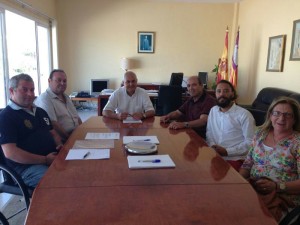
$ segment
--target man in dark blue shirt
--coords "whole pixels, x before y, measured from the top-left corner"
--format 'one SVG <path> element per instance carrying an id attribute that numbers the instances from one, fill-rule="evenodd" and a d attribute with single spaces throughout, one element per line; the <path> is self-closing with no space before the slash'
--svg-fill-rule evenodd
<path id="1" fill-rule="evenodd" d="M 27 186 L 34 187 L 37 185 L 49 166 L 55 158 L 57 153 L 61 146 L 61 141 L 58 135 L 53 129 L 49 116 L 43 109 L 36 107 L 33 103 L 35 97 L 34 90 L 34 83 L 31 77 L 26 74 L 20 74 L 11 78 L 9 88 L 11 98 L 7 106 L 0 114 L 0 143 L 8 165 L 13 168 L 23 178 L 24 182 Z"/>

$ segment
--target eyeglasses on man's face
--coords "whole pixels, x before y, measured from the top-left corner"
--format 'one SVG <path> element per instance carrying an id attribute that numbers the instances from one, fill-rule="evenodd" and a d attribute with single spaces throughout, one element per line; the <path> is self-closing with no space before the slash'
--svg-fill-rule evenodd
<path id="1" fill-rule="evenodd" d="M 283 117 L 288 119 L 293 118 L 294 114 L 293 116 L 293 113 L 291 113 L 287 112 L 283 113 L 279 111 L 272 111 L 271 115 L 275 117 L 279 117 L 283 116 Z"/>

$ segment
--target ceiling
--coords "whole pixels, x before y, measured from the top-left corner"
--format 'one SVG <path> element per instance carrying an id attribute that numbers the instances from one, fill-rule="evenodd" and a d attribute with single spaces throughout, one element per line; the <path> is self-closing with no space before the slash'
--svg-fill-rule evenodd
<path id="1" fill-rule="evenodd" d="M 155 1 L 162 1 L 177 2 L 188 2 L 203 3 L 233 3 L 243 1 L 241 0 L 152 0 Z"/>

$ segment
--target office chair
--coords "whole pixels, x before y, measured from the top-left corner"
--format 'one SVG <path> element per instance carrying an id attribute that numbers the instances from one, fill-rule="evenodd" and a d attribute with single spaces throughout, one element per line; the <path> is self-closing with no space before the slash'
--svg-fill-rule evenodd
<path id="1" fill-rule="evenodd" d="M 280 221 L 279 225 L 293 225 L 300 224 L 300 206 L 295 207 L 292 211 L 291 211 Z M 298 217 L 294 222 L 293 220 L 298 216 Z M 290 222 L 293 221 L 292 223 Z"/>
<path id="2" fill-rule="evenodd" d="M 8 221 L 5 216 L 4 216 L 2 212 L 0 212 L 0 221 L 2 225 L 9 225 Z"/>
<path id="3" fill-rule="evenodd" d="M 172 86 L 180 86 L 181 88 L 182 84 L 183 78 L 183 73 L 172 73 L 171 76 L 169 85 Z"/>
<path id="4" fill-rule="evenodd" d="M 172 111 L 176 110 L 181 106 L 182 102 L 182 87 L 180 86 L 175 86 L 161 85 L 159 88 L 157 104 L 156 105 L 156 115 L 159 116 L 165 115 Z"/>
<path id="5" fill-rule="evenodd" d="M 207 89 L 208 81 L 208 73 L 206 72 L 199 72 L 198 75 L 199 79 L 200 77 L 201 82 L 203 85 L 205 89 Z"/>
<path id="6" fill-rule="evenodd" d="M 5 193 L 14 195 L 23 196 L 25 204 L 25 208 L 19 210 L 8 217 L 7 220 L 8 220 L 26 209 L 27 210 L 29 209 L 30 201 L 33 192 L 33 188 L 27 187 L 24 183 L 22 179 L 13 169 L 9 167 L 6 163 L 5 157 L 2 149 L 0 145 L 0 170 L 2 174 L 3 180 L 0 184 L 0 193 Z"/>

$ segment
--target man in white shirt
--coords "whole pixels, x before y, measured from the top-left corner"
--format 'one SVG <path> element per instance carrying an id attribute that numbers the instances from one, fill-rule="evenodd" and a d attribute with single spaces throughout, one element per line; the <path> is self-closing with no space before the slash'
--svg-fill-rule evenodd
<path id="1" fill-rule="evenodd" d="M 147 92 L 143 89 L 137 86 L 138 81 L 135 73 L 131 71 L 127 71 L 124 75 L 124 86 L 120 88 L 113 92 L 109 99 L 108 103 L 106 105 L 103 110 L 103 115 L 110 118 L 121 120 L 123 120 L 130 116 L 137 120 L 152 117 L 155 115 L 154 107 Z"/>
<path id="2" fill-rule="evenodd" d="M 255 125 L 255 121 L 252 115 L 248 110 L 236 105 L 234 101 L 237 97 L 236 92 L 232 84 L 226 80 L 221 80 L 218 84 L 216 88 L 217 105 L 212 108 L 209 114 L 208 119 L 206 136 L 208 145 L 215 149 L 215 151 L 231 164 L 238 171 L 246 156 L 254 134 Z"/>
<path id="3" fill-rule="evenodd" d="M 49 88 L 36 99 L 34 103 L 38 106 L 44 109 L 48 114 L 51 120 L 52 124 L 54 128 L 62 138 L 63 142 L 67 140 L 69 136 L 76 127 L 82 123 L 82 122 L 70 98 L 64 93 L 66 89 L 67 85 L 67 77 L 65 72 L 60 69 L 56 69 L 51 72 L 48 80 Z"/>

